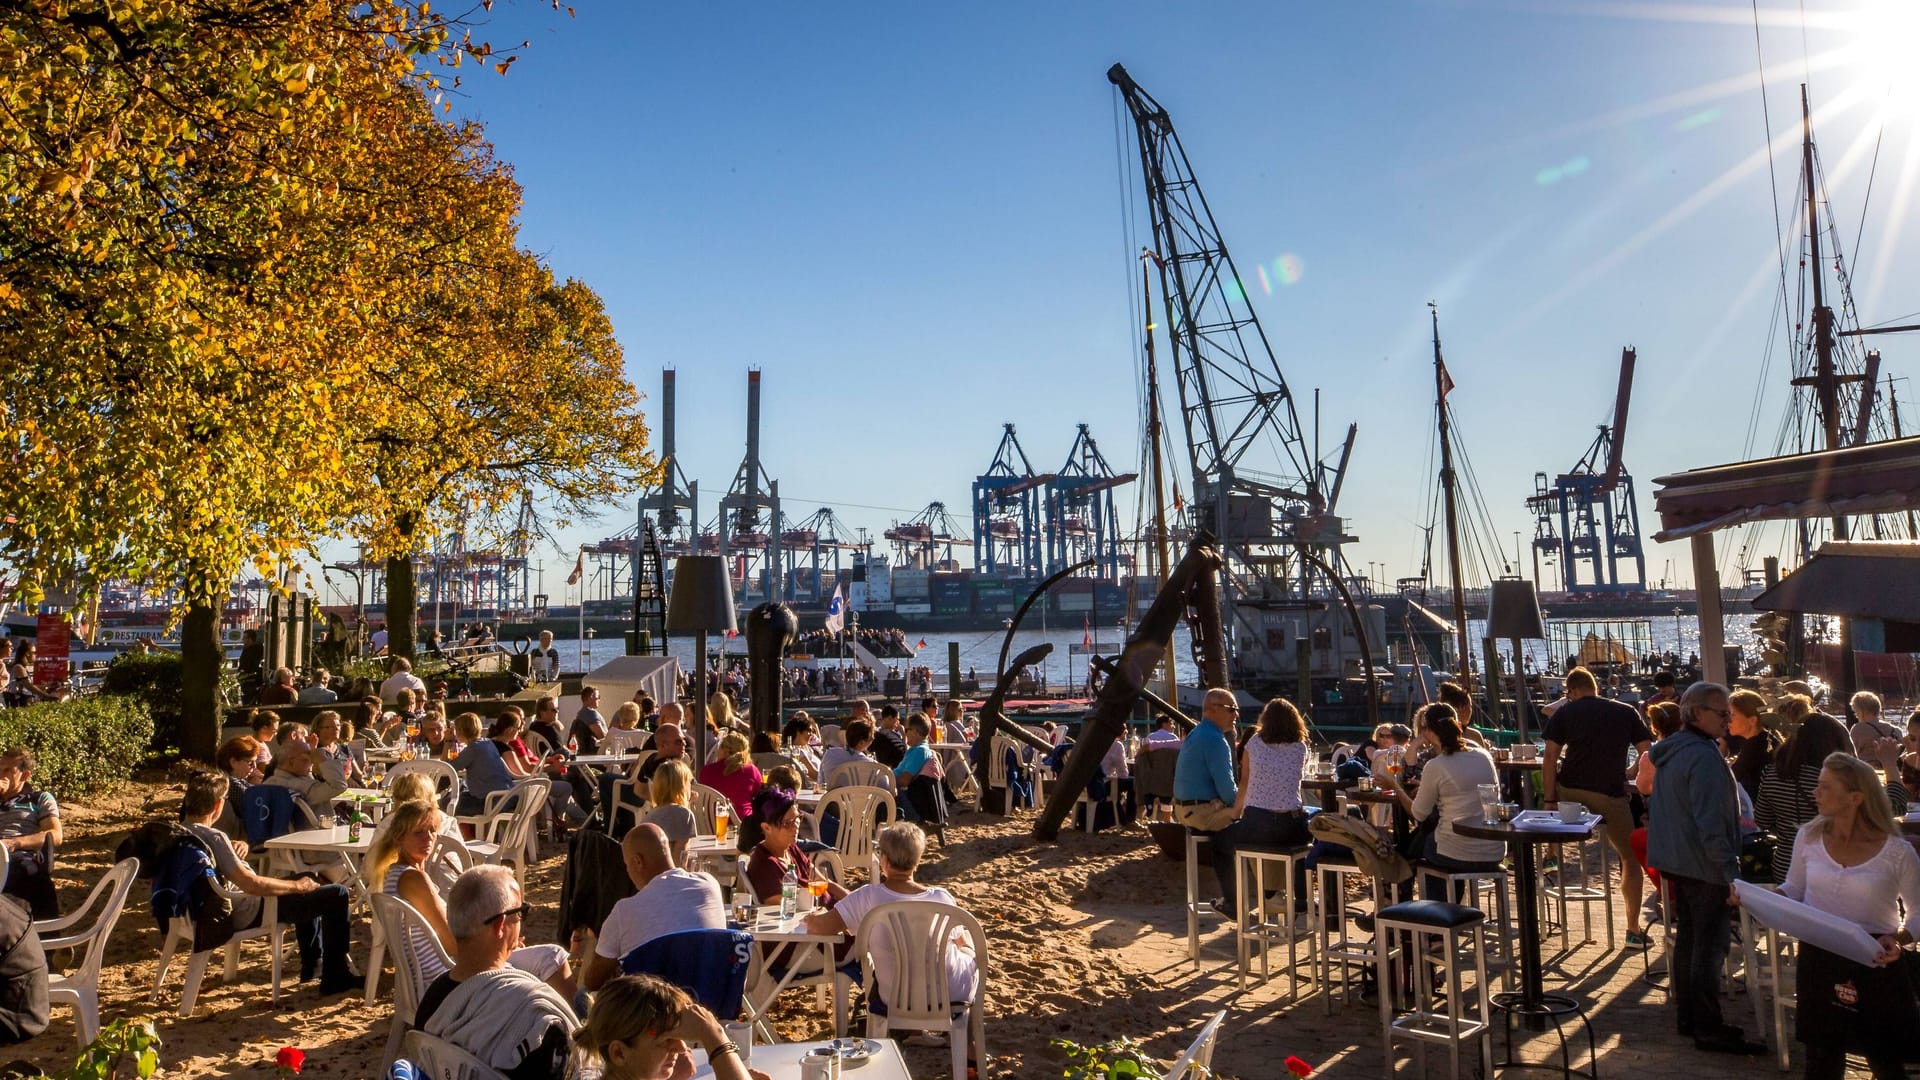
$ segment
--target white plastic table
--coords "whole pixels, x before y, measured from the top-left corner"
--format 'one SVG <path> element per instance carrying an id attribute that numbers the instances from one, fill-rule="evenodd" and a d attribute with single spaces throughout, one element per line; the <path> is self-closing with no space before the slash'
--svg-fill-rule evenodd
<path id="1" fill-rule="evenodd" d="M 272 852 L 300 852 L 341 855 L 350 871 L 348 885 L 357 898 L 366 896 L 366 887 L 362 874 L 362 864 L 371 846 L 375 829 L 371 826 L 363 827 L 359 841 L 347 840 L 347 826 L 334 826 L 291 832 L 264 842 L 259 848 Z"/>
<path id="2" fill-rule="evenodd" d="M 829 1045 L 826 1040 L 811 1042 L 756 1044 L 752 1050 L 751 1068 L 779 1080 L 792 1080 L 799 1076 L 799 1063 L 808 1051 Z M 879 1039 L 880 1052 L 859 1067 L 843 1069 L 842 1080 L 913 1080 L 897 1043 L 890 1039 Z M 711 1080 L 713 1073 L 706 1063 L 704 1053 L 696 1051 L 694 1055 L 697 1067 L 694 1076 L 695 1080 Z"/>
<path id="3" fill-rule="evenodd" d="M 805 921 L 811 909 L 790 919 L 781 919 L 778 904 L 755 907 L 756 921 L 750 929 L 756 944 L 794 945 L 785 973 L 764 993 L 756 994 L 749 1003 L 755 1016 L 762 1016 L 805 968 L 812 974 L 834 967 L 833 953 L 834 947 L 848 939 L 845 933 L 824 934 L 808 931 Z M 835 1008 L 835 1036 L 844 1035 L 844 1010 Z"/>

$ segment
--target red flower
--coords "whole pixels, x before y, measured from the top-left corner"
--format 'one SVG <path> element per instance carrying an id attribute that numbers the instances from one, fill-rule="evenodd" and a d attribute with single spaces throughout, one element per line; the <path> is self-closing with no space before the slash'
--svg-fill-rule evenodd
<path id="1" fill-rule="evenodd" d="M 1297 1056 L 1288 1056 L 1284 1062 L 1285 1067 L 1295 1077 L 1304 1078 L 1309 1076 L 1313 1070 L 1313 1066 Z"/>
<path id="2" fill-rule="evenodd" d="M 275 1059 L 276 1066 L 283 1070 L 283 1074 L 300 1074 L 304 1063 L 305 1055 L 299 1048 L 288 1046 L 280 1049 L 277 1053 Z"/>

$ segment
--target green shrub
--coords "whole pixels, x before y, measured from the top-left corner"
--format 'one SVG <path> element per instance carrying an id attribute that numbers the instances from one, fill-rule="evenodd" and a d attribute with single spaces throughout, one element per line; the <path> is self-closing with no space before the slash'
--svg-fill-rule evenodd
<path id="1" fill-rule="evenodd" d="M 149 652 L 127 651 L 115 658 L 106 670 L 99 688 L 100 694 L 138 697 L 145 704 L 152 718 L 153 732 L 150 748 L 157 753 L 164 753 L 178 746 L 182 712 L 183 664 L 178 654 L 162 651 Z"/>
<path id="2" fill-rule="evenodd" d="M 147 705 L 137 697 L 97 694 L 59 702 L 48 702 L 17 709 L 0 710 L 0 748 L 24 746 L 33 752 L 37 761 L 34 784 L 62 798 L 97 791 L 129 778 L 146 758 L 154 727 Z"/>

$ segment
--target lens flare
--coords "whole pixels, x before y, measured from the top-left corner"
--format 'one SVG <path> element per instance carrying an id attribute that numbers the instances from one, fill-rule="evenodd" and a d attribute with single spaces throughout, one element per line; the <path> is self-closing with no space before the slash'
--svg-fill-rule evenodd
<path id="1" fill-rule="evenodd" d="M 1536 183 L 1540 186 L 1550 186 L 1572 177 L 1585 173 L 1591 166 L 1590 160 L 1584 156 L 1578 156 L 1562 164 L 1545 168 L 1536 173 Z"/>
<path id="2" fill-rule="evenodd" d="M 1691 114 L 1675 122 L 1672 126 L 1672 130 L 1679 132 L 1686 132 L 1712 123 L 1720 118 L 1724 110 L 1718 106 L 1714 106 Z"/>

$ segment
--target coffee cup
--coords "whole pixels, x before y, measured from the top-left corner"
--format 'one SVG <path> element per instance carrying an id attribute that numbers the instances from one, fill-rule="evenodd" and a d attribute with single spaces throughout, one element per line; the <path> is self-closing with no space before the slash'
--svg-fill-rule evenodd
<path id="1" fill-rule="evenodd" d="M 1587 808 L 1579 802 L 1561 801 L 1558 805 L 1558 811 L 1561 821 L 1568 824 L 1577 824 L 1584 820 Z"/>

